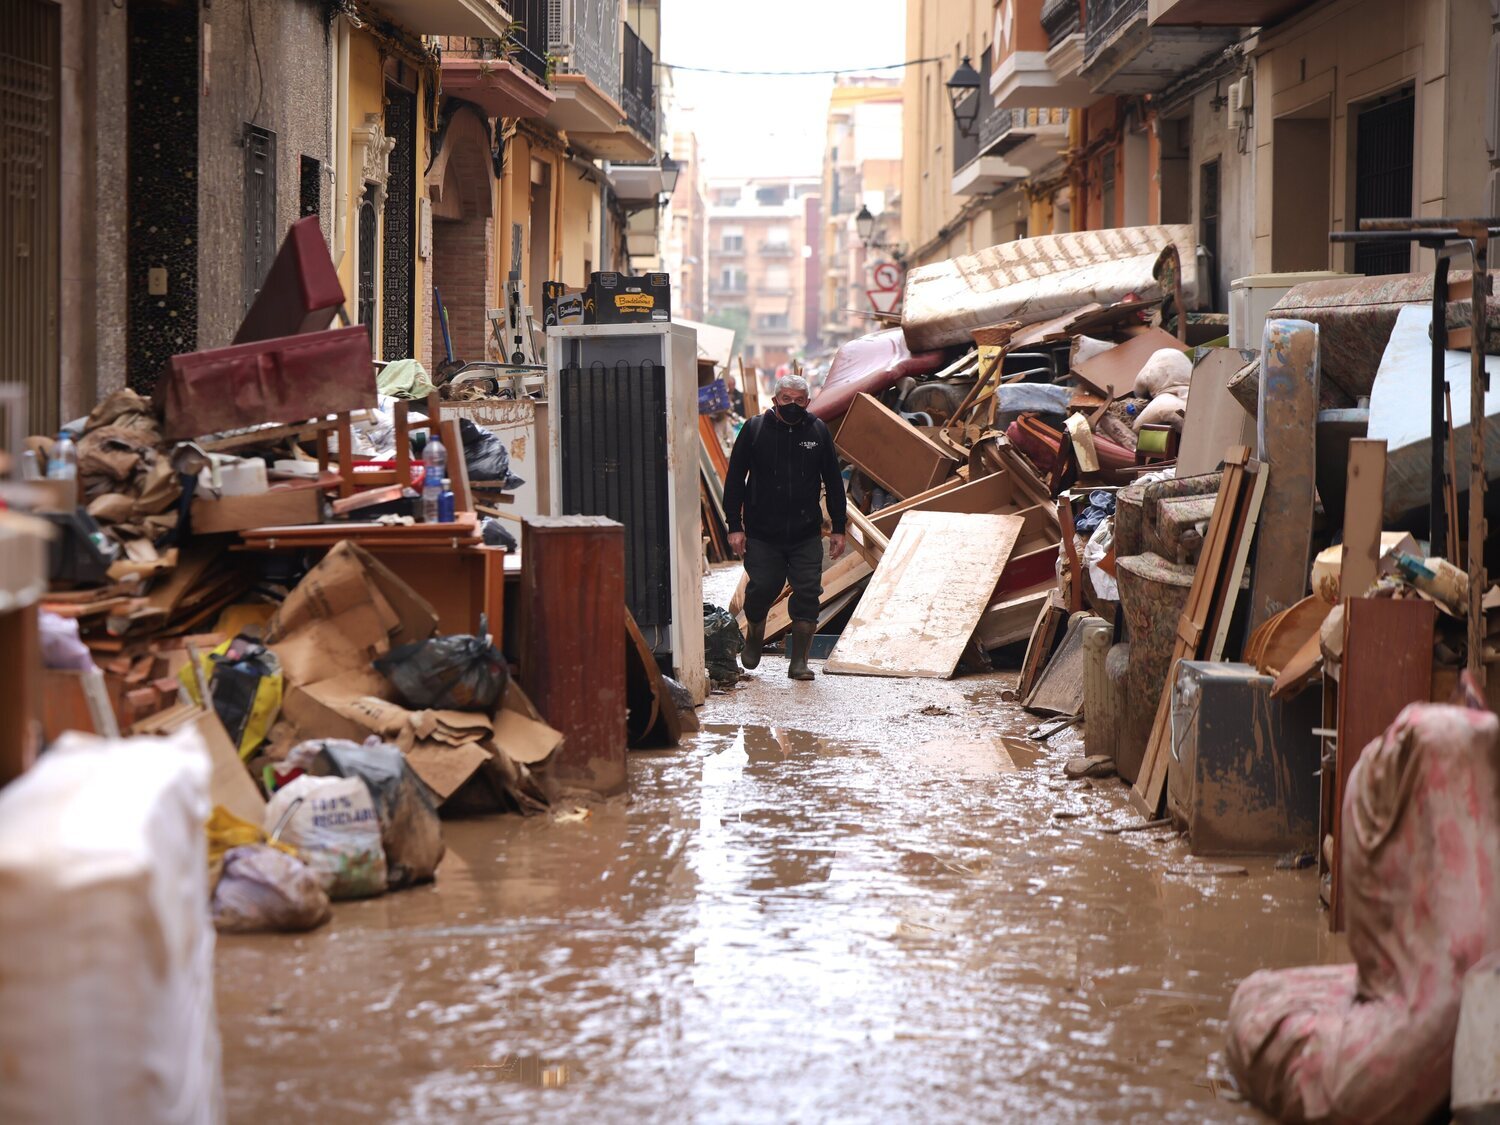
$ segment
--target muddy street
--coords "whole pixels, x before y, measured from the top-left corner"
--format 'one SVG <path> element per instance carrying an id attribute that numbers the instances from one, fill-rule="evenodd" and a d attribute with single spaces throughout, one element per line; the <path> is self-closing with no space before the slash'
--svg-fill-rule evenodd
<path id="1" fill-rule="evenodd" d="M 1065 782 L 1060 768 L 1078 743 L 1068 732 L 1041 746 L 1023 738 L 1034 719 L 1002 700 L 1010 675 L 937 682 L 820 677 L 814 685 L 789 685 L 782 657 L 770 656 L 750 681 L 702 709 L 705 730 L 680 751 L 631 755 L 631 801 L 579 811 L 565 804 L 554 819 L 501 818 L 452 823 L 436 886 L 342 906 L 329 927 L 307 936 L 221 937 L 216 968 L 231 1120 L 506 1121 L 567 1119 L 789 1121 L 945 1119 L 1239 1121 L 1258 1115 L 1216 1093 L 1225 1011 L 1234 986 L 1249 970 L 1336 957 L 1316 906 L 1313 874 L 1275 870 L 1273 861 L 1201 864 L 1162 832 L 1105 832 L 1134 822 L 1118 782 Z"/>

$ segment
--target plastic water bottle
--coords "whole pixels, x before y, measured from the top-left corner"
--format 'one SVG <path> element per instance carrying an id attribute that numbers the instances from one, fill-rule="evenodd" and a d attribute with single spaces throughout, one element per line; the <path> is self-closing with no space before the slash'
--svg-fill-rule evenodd
<path id="1" fill-rule="evenodd" d="M 445 477 L 442 482 L 442 490 L 439 495 L 438 502 L 438 523 L 452 523 L 455 519 L 455 497 L 451 487 L 451 479 Z"/>
<path id="2" fill-rule="evenodd" d="M 438 436 L 434 434 L 429 439 L 423 451 L 424 473 L 422 495 L 423 523 L 439 523 L 439 498 L 444 486 L 447 462 L 447 451 Z"/>
<path id="3" fill-rule="evenodd" d="M 77 450 L 75 444 L 65 431 L 58 435 L 47 465 L 47 478 L 58 480 L 74 480 L 77 476 Z"/>

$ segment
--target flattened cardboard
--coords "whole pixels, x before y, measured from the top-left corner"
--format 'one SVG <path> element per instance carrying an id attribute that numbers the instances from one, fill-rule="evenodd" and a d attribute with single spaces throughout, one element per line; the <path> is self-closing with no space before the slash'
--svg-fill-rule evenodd
<path id="1" fill-rule="evenodd" d="M 290 594 L 268 627 L 268 644 L 281 660 L 288 685 L 309 685 L 349 672 L 367 669 L 375 658 L 402 644 L 431 637 L 437 627 L 437 617 L 431 606 L 368 552 L 352 542 L 343 541 L 333 547 Z"/>
<path id="2" fill-rule="evenodd" d="M 513 683 L 507 688 L 505 699 L 494 720 L 494 744 L 499 753 L 514 762 L 526 765 L 534 765 L 547 759 L 563 742 L 563 734 L 543 721 L 539 713 L 519 686 Z"/>
<path id="3" fill-rule="evenodd" d="M 421 781 L 436 795 L 440 802 L 445 802 L 465 784 L 486 764 L 491 761 L 491 753 L 478 743 L 468 743 L 458 746 L 448 746 L 441 743 L 421 741 L 405 753 L 406 760 Z"/>

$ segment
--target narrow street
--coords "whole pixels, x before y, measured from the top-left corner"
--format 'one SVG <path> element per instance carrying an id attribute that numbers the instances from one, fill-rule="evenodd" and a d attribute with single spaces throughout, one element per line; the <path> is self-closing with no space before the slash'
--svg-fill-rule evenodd
<path id="1" fill-rule="evenodd" d="M 1334 959 L 1312 872 L 1276 871 L 1273 859 L 1199 863 L 1168 833 L 1103 831 L 1138 823 L 1119 782 L 1064 781 L 1061 766 L 1078 748 L 1071 732 L 1022 754 L 1033 718 L 1000 697 L 1014 677 L 1002 673 L 947 682 L 822 676 L 811 686 L 788 683 L 783 658 L 771 655 L 744 684 L 703 707 L 704 731 L 678 751 L 631 754 L 631 800 L 593 808 L 588 820 L 504 817 L 446 824 L 447 855 L 434 886 L 341 906 L 330 925 L 309 935 L 221 936 L 216 963 L 230 1120 L 329 1121 L 705 1120 L 770 1122 L 860 1120 L 1253 1121 L 1258 1113 L 1215 1095 L 1228 999 L 1247 971 Z"/>

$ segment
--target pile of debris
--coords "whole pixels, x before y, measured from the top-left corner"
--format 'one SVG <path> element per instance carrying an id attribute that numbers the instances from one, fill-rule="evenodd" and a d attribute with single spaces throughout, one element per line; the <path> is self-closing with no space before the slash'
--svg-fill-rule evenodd
<path id="1" fill-rule="evenodd" d="M 1020 665 L 1018 697 L 1032 712 L 1084 724 L 1087 759 L 1070 777 L 1118 773 L 1148 824 L 1176 823 L 1195 855 L 1277 855 L 1294 867 L 1316 865 L 1332 929 L 1350 922 L 1357 969 L 1314 970 L 1247 981 L 1232 1015 L 1231 1057 L 1258 1103 L 1290 1116 L 1360 1118 L 1378 1101 L 1342 1079 L 1365 1051 L 1389 1078 L 1422 1070 L 1407 1090 L 1421 1120 L 1445 1098 L 1464 970 L 1491 982 L 1500 942 L 1491 873 L 1500 867 L 1491 817 L 1500 591 L 1487 580 L 1486 482 L 1500 476 L 1490 376 L 1500 369 L 1500 312 L 1487 276 L 1450 275 L 1443 254 L 1435 277 L 1287 281 L 1285 294 L 1263 323 L 1241 324 L 1233 334 L 1262 347 L 1232 348 L 1225 317 L 1195 311 L 1192 232 L 1171 226 L 1029 239 L 911 272 L 902 325 L 844 347 L 811 410 L 829 422 L 849 471 L 851 557 L 826 564 L 820 631 L 838 635 L 825 666 L 830 673 L 948 677 L 962 669 Z M 1382 946 L 1402 895 L 1416 901 L 1440 851 L 1466 889 L 1443 903 L 1466 942 L 1461 965 L 1429 934 L 1404 947 L 1394 977 Z M 1423 246 L 1472 249 L 1480 221 L 1400 221 Z M 1354 996 L 1383 1004 L 1381 1020 L 1421 1032 L 1399 1042 L 1359 1014 Z M 766 627 L 769 638 L 790 627 L 779 606 Z M 1350 1055 L 1340 1066 L 1302 1054 Z M 1439 973 L 1438 991 L 1411 988 Z"/>

